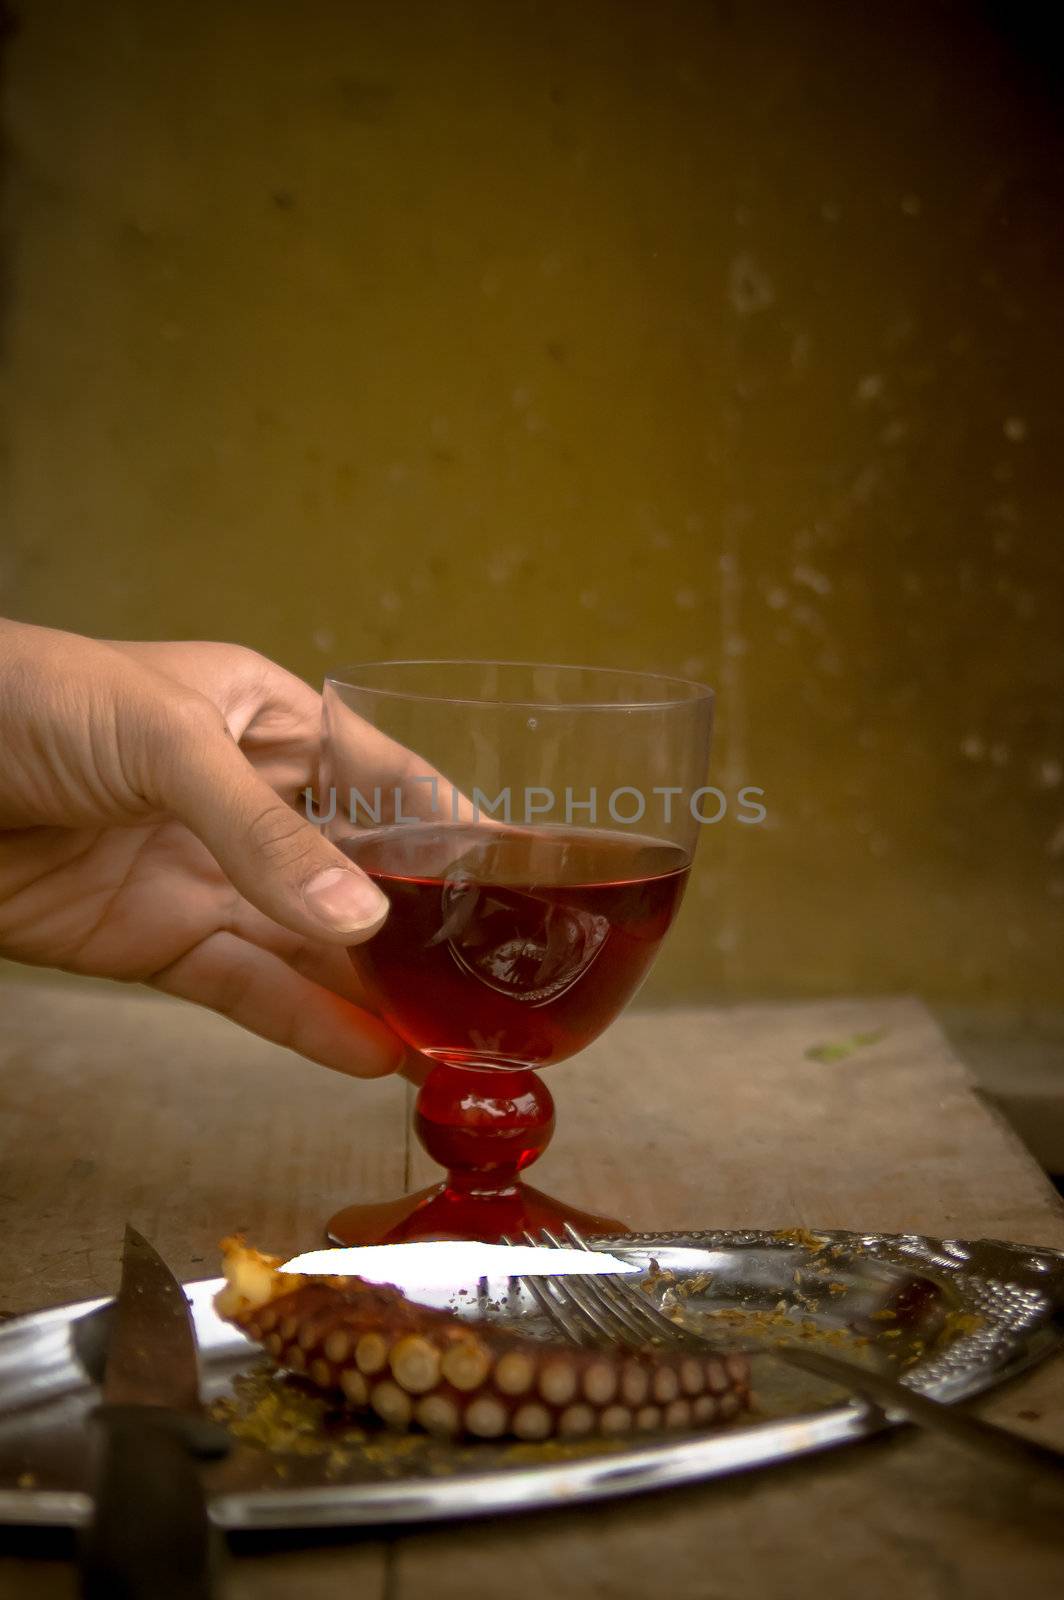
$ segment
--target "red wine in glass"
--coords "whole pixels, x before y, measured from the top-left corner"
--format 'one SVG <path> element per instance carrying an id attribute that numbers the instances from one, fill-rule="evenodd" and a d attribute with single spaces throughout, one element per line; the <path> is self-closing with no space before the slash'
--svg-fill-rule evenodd
<path id="1" fill-rule="evenodd" d="M 357 833 L 340 842 L 345 852 L 388 896 L 391 910 L 381 932 L 349 954 L 379 1014 L 415 1049 L 437 1064 L 419 1094 L 415 1125 L 426 1150 L 449 1171 L 443 1190 L 430 1192 L 410 1214 L 410 1236 L 424 1237 L 427 1227 L 443 1236 L 493 1236 L 563 1220 L 554 1202 L 513 1181 L 541 1152 L 553 1132 L 553 1100 L 533 1072 L 579 1051 L 613 1020 L 644 979 L 678 908 L 688 876 L 689 858 L 681 846 L 628 832 L 552 827 L 402 823 Z M 388 1238 L 404 1238 L 403 1217 L 388 1227 Z M 591 1227 L 610 1220 L 579 1215 Z"/>
<path id="2" fill-rule="evenodd" d="M 636 835 L 577 829 L 401 824 L 349 839 L 343 849 L 386 894 L 392 908 L 380 933 L 350 953 L 382 1016 L 412 1046 L 434 1060 L 469 1067 L 540 1068 L 580 1051 L 609 1024 L 643 980 L 672 921 L 687 879 L 688 861 L 681 847 Z"/>

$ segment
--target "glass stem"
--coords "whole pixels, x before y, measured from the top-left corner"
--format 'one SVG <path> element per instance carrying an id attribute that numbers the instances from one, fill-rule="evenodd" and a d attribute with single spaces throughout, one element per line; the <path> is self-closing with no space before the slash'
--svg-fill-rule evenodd
<path id="1" fill-rule="evenodd" d="M 414 1113 L 417 1135 L 429 1155 L 447 1170 L 451 1187 L 466 1192 L 498 1192 L 514 1185 L 519 1173 L 538 1159 L 549 1142 L 554 1130 L 554 1106 L 551 1094 L 533 1071 L 466 1068 L 439 1063 L 433 1068 L 419 1092 Z"/>

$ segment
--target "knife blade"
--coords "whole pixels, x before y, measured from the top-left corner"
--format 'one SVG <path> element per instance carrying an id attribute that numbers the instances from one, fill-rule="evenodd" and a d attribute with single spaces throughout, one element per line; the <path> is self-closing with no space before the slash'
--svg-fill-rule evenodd
<path id="1" fill-rule="evenodd" d="M 215 1592 L 213 1578 L 216 1548 L 197 1460 L 226 1451 L 229 1438 L 202 1415 L 195 1335 L 189 1308 L 179 1284 L 151 1244 L 127 1223 L 120 1288 L 110 1321 L 103 1381 L 103 1402 L 93 1414 L 97 1447 L 94 1516 L 80 1546 L 81 1594 L 88 1600 L 209 1600 Z"/>
<path id="2" fill-rule="evenodd" d="M 182 1289 L 158 1253 L 141 1233 L 126 1225 L 121 1284 L 117 1302 L 117 1316 L 109 1338 L 103 1388 L 107 1405 L 158 1406 L 196 1413 L 200 1410 L 198 1357 L 190 1310 Z"/>

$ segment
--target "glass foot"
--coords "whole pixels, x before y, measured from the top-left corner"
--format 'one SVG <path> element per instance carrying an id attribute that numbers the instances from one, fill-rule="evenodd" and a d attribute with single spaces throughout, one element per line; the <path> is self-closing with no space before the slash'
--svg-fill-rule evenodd
<path id="1" fill-rule="evenodd" d="M 567 1221 L 584 1234 L 622 1234 L 630 1231 L 625 1223 L 570 1206 L 520 1181 L 500 1190 L 472 1192 L 441 1183 L 388 1203 L 352 1205 L 336 1213 L 327 1224 L 327 1237 L 333 1245 L 352 1246 L 437 1239 L 463 1239 L 497 1244 L 504 1234 L 519 1243 L 526 1229 L 533 1233 L 546 1226 L 558 1235 Z"/>
<path id="2" fill-rule="evenodd" d="M 549 1091 L 534 1072 L 475 1069 L 437 1063 L 422 1084 L 416 1103 L 415 1127 L 422 1146 L 448 1173 L 443 1182 L 386 1203 L 349 1206 L 332 1217 L 326 1228 L 331 1243 L 347 1246 L 434 1239 L 473 1240 L 497 1244 L 505 1234 L 516 1241 L 547 1226 L 557 1234 L 568 1221 L 583 1233 L 628 1233 L 627 1224 L 571 1206 L 528 1185 L 517 1175 L 534 1162 L 548 1145 L 554 1129 L 554 1103 Z"/>

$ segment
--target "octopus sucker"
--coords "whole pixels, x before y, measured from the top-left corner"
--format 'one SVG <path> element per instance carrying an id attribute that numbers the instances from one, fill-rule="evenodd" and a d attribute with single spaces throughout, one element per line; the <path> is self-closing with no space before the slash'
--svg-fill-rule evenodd
<path id="1" fill-rule="evenodd" d="M 358 1339 L 355 1350 L 355 1362 L 358 1370 L 367 1376 L 371 1376 L 383 1370 L 388 1360 L 388 1345 L 383 1335 L 376 1331 L 363 1333 Z"/>
<path id="2" fill-rule="evenodd" d="M 729 1388 L 729 1377 L 724 1362 L 714 1357 L 706 1361 L 706 1379 L 709 1390 L 715 1395 L 723 1394 Z"/>
<path id="3" fill-rule="evenodd" d="M 324 1356 L 330 1361 L 341 1366 L 346 1363 L 351 1352 L 351 1341 L 349 1335 L 342 1329 L 333 1329 L 327 1335 L 323 1343 Z"/>
<path id="4" fill-rule="evenodd" d="M 742 1385 L 749 1382 L 749 1369 L 747 1359 L 744 1355 L 731 1354 L 725 1357 L 725 1368 L 730 1379 L 737 1385 Z"/>
<path id="5" fill-rule="evenodd" d="M 491 1357 L 476 1338 L 469 1336 L 463 1329 L 443 1355 L 441 1363 L 442 1375 L 457 1389 L 463 1392 L 469 1392 L 480 1389 L 487 1379 L 491 1365 Z"/>
<path id="6" fill-rule="evenodd" d="M 511 1430 L 517 1438 L 530 1441 L 545 1439 L 555 1432 L 555 1424 L 553 1416 L 546 1406 L 537 1402 L 528 1402 L 518 1407 L 511 1418 Z"/>
<path id="7" fill-rule="evenodd" d="M 442 1394 L 432 1394 L 418 1400 L 414 1408 L 414 1416 L 419 1425 L 429 1433 L 441 1437 L 450 1437 L 458 1434 L 461 1430 L 461 1419 L 458 1407 L 452 1399 Z"/>
<path id="8" fill-rule="evenodd" d="M 368 1385 L 364 1376 L 355 1368 L 348 1367 L 343 1369 L 339 1374 L 339 1385 L 346 1399 L 353 1405 L 361 1407 L 367 1403 L 369 1394 Z"/>
<path id="9" fill-rule="evenodd" d="M 427 1393 L 438 1385 L 441 1375 L 442 1363 L 439 1351 L 431 1341 L 419 1335 L 412 1334 L 401 1337 L 391 1349 L 388 1359 L 395 1380 L 407 1393 L 418 1395 Z"/>
<path id="10" fill-rule="evenodd" d="M 356 1277 L 312 1276 L 280 1271 L 280 1260 L 253 1250 L 238 1238 L 223 1241 L 226 1283 L 214 1302 L 220 1315 L 260 1343 L 281 1366 L 355 1409 L 372 1412 L 391 1429 L 417 1426 L 441 1438 L 499 1439 L 508 1436 L 528 1441 L 698 1428 L 730 1421 L 750 1404 L 750 1367 L 744 1354 L 703 1357 L 649 1347 L 641 1350 L 593 1350 L 527 1338 L 492 1324 L 476 1324 L 408 1299 L 395 1287 L 372 1284 Z"/>
<path id="11" fill-rule="evenodd" d="M 700 1361 L 693 1357 L 688 1357 L 681 1362 L 679 1372 L 680 1387 L 684 1394 L 692 1397 L 700 1395 L 703 1391 L 705 1386 L 705 1379 Z"/>
<path id="12" fill-rule="evenodd" d="M 596 1356 L 587 1366 L 583 1376 L 583 1391 L 587 1400 L 596 1405 L 606 1405 L 613 1399 L 618 1384 L 617 1363 L 604 1356 Z"/>
<path id="13" fill-rule="evenodd" d="M 652 1377 L 651 1386 L 654 1400 L 661 1404 L 668 1404 L 676 1398 L 679 1392 L 679 1378 L 673 1365 L 666 1363 L 658 1366 Z"/>
<path id="14" fill-rule="evenodd" d="M 506 1407 L 496 1398 L 488 1394 L 482 1394 L 470 1402 L 464 1411 L 465 1429 L 478 1438 L 499 1438 L 506 1430 L 508 1419 Z"/>
<path id="15" fill-rule="evenodd" d="M 409 1394 L 395 1382 L 389 1379 L 384 1379 L 376 1383 L 370 1391 L 369 1400 L 373 1410 L 389 1427 L 406 1428 L 413 1417 L 413 1402 Z"/>
<path id="16" fill-rule="evenodd" d="M 565 1406 L 576 1395 L 578 1379 L 572 1363 L 566 1358 L 549 1358 L 542 1366 L 539 1375 L 539 1391 L 543 1399 L 553 1405 Z"/>
<path id="17" fill-rule="evenodd" d="M 583 1403 L 577 1403 L 564 1408 L 557 1420 L 557 1433 L 559 1437 L 582 1437 L 594 1432 L 596 1417 L 592 1407 Z"/>
<path id="18" fill-rule="evenodd" d="M 535 1364 L 531 1357 L 521 1351 L 507 1351 L 498 1359 L 495 1369 L 495 1385 L 503 1393 L 509 1395 L 520 1395 L 526 1393 L 532 1386 L 535 1376 Z"/>
<path id="19" fill-rule="evenodd" d="M 638 1407 L 644 1403 L 649 1392 L 650 1376 L 646 1366 L 635 1358 L 629 1358 L 624 1363 L 620 1372 L 620 1397 L 629 1406 Z"/>

